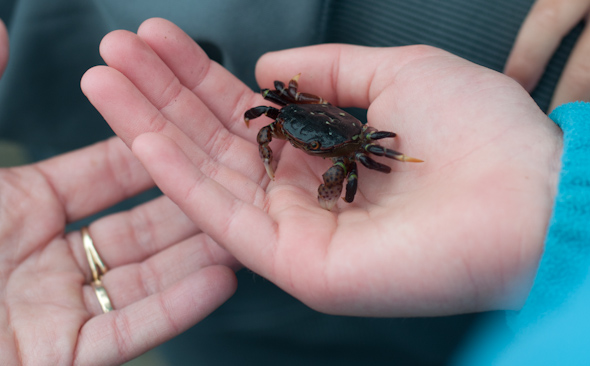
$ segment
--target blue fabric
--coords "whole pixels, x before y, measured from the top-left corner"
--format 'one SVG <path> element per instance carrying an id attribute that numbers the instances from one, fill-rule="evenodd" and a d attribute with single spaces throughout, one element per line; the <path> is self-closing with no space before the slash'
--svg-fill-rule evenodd
<path id="1" fill-rule="evenodd" d="M 541 321 L 529 324 L 512 332 L 502 326 L 503 321 L 500 317 L 492 320 L 486 324 L 473 336 L 469 337 L 470 342 L 464 345 L 463 350 L 453 364 L 459 366 L 498 366 L 531 365 L 539 366 L 548 365 L 566 365 L 570 366 L 581 365 L 590 365 L 590 339 L 588 335 L 590 330 L 590 316 L 588 316 L 588 304 L 590 304 L 590 277 L 587 277 L 576 293 L 570 296 L 569 300 L 544 317 Z"/>
<path id="2" fill-rule="evenodd" d="M 502 326 L 502 320 L 496 319 L 482 326 L 457 358 L 456 364 L 473 366 L 484 365 L 590 365 L 590 339 L 588 335 L 590 328 L 589 306 L 590 300 L 590 103 L 577 102 L 563 105 L 555 109 L 550 117 L 564 132 L 564 144 L 560 179 L 543 255 L 532 290 L 523 309 L 509 319 L 513 330 L 509 331 Z"/>
<path id="3" fill-rule="evenodd" d="M 564 132 L 564 150 L 558 192 L 555 201 L 553 214 L 546 239 L 544 253 L 540 263 L 535 282 L 525 305 L 512 322 L 514 326 L 520 327 L 537 321 L 555 309 L 576 291 L 586 277 L 590 268 L 590 103 L 577 102 L 563 105 L 555 109 L 549 116 Z"/>

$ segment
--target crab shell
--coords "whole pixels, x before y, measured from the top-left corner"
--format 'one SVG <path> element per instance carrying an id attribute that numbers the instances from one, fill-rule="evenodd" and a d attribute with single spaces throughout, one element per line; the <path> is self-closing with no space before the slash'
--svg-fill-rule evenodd
<path id="1" fill-rule="evenodd" d="M 369 126 L 364 126 L 360 121 L 348 113 L 334 106 L 327 104 L 290 104 L 281 109 L 278 120 L 286 139 L 295 147 L 300 149 L 311 155 L 326 157 L 336 157 L 352 155 L 360 149 L 363 143 L 363 135 Z"/>

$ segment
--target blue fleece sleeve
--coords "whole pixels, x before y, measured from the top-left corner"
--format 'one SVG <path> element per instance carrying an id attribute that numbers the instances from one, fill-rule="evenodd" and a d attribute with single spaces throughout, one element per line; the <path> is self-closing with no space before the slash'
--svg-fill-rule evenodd
<path id="1" fill-rule="evenodd" d="M 587 276 L 590 266 L 590 103 L 576 102 L 563 105 L 555 109 L 549 116 L 564 132 L 564 144 L 558 190 L 554 205 L 554 210 L 547 233 L 544 251 L 532 289 L 525 305 L 514 317 L 509 317 L 510 326 L 517 328 L 532 324 L 547 315 L 566 301 L 578 288 Z"/>
<path id="2" fill-rule="evenodd" d="M 461 366 L 498 365 L 548 365 L 565 364 L 569 365 L 590 364 L 590 349 L 588 345 L 590 322 L 588 312 L 590 298 L 590 104 L 577 102 L 560 106 L 549 116 L 564 132 L 564 144 L 559 184 L 553 212 L 545 242 L 545 250 L 538 269 L 534 284 L 524 307 L 519 313 L 509 312 L 507 319 L 513 331 L 508 331 L 502 321 L 495 318 L 482 325 L 467 341 L 453 363 Z"/>

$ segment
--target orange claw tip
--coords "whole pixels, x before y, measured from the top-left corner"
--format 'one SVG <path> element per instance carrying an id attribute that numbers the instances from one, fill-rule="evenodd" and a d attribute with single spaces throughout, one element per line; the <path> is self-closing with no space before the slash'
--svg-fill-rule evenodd
<path id="1" fill-rule="evenodd" d="M 395 159 L 402 162 L 416 162 L 414 163 L 425 162 L 422 160 L 401 154 L 393 157 Z"/>
<path id="2" fill-rule="evenodd" d="M 247 127 L 248 129 L 249 127 L 250 119 L 248 118 L 244 118 L 244 121 Z"/>
<path id="3" fill-rule="evenodd" d="M 412 162 L 417 163 L 424 162 L 423 160 L 411 157 L 405 156 L 404 155 L 403 161 L 406 162 Z"/>
<path id="4" fill-rule="evenodd" d="M 301 75 L 301 73 L 299 73 L 293 77 L 292 80 L 296 81 L 297 82 L 298 82 Z"/>

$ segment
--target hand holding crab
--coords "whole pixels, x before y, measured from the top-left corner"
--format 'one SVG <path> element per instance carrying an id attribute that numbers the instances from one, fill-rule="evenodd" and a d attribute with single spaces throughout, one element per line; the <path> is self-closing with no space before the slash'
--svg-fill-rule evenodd
<path id="1" fill-rule="evenodd" d="M 268 145 L 272 138 L 286 139 L 294 146 L 313 156 L 330 157 L 335 164 L 323 174 L 323 182 L 318 189 L 318 201 L 323 208 L 331 210 L 341 195 L 344 178 L 348 180 L 344 200 L 349 203 L 353 201 L 357 190 L 358 175 L 356 161 L 360 161 L 367 168 L 390 174 L 391 168 L 376 161 L 369 157 L 368 153 L 393 159 L 404 162 L 422 162 L 422 160 L 406 156 L 396 151 L 382 147 L 372 141 L 396 136 L 394 132 L 379 131 L 367 125 L 363 125 L 359 120 L 343 110 L 331 105 L 320 97 L 310 94 L 298 92 L 299 74 L 290 80 L 287 89 L 281 81 L 274 81 L 275 90 L 263 89 L 262 94 L 264 98 L 284 107 L 280 110 L 273 107 L 258 106 L 250 109 L 243 115 L 248 126 L 250 119 L 257 118 L 263 114 L 276 120 L 269 125 L 262 128 L 258 134 L 257 140 L 261 157 L 269 177 L 274 180 L 274 172 L 271 166 L 272 158 L 272 151 Z"/>
<path id="2" fill-rule="evenodd" d="M 368 108 L 368 122 L 377 129 L 392 130 L 392 115 L 400 135 L 399 148 L 426 159 L 427 165 L 395 165 L 396 177 L 366 170 L 354 203 L 335 213 L 320 209 L 314 197 L 318 184 L 310 178 L 324 173 L 326 163 L 278 141 L 272 148 L 280 160 L 276 181 L 270 181 L 260 158 L 255 130 L 244 127 L 243 112 L 260 104 L 262 98 L 216 63 L 210 61 L 192 39 L 167 21 L 156 19 L 145 22 L 136 35 L 121 31 L 109 35 L 100 48 L 108 66 L 92 70 L 83 79 L 82 88 L 115 131 L 133 150 L 162 190 L 202 229 L 246 266 L 315 309 L 334 314 L 389 316 L 435 315 L 504 308 L 517 308 L 525 298 L 542 250 L 545 230 L 550 215 L 559 161 L 559 131 L 516 82 L 505 76 L 430 47 L 372 48 L 328 44 L 265 55 L 256 66 L 259 85 L 268 86 L 302 71 L 301 89 L 311 90 L 338 106 Z M 284 110 L 301 108 L 307 121 L 311 110 L 307 105 L 294 104 L 275 115 L 272 109 L 254 109 L 249 118 L 266 113 L 280 119 Z M 297 93 L 294 87 L 280 85 L 266 95 L 279 100 Z M 272 131 L 270 126 L 261 136 L 263 157 Z M 303 140 L 300 128 L 287 133 L 296 145 Z M 300 146 L 311 150 L 316 146 L 311 139 Z M 351 158 L 359 149 L 334 156 Z M 316 137 L 319 148 L 329 133 Z M 343 117 L 331 107 L 327 107 L 332 117 Z M 336 147 L 335 140 L 328 140 L 328 146 Z M 309 107 L 324 108 L 321 102 Z M 387 132 L 374 132 L 378 138 Z"/>

